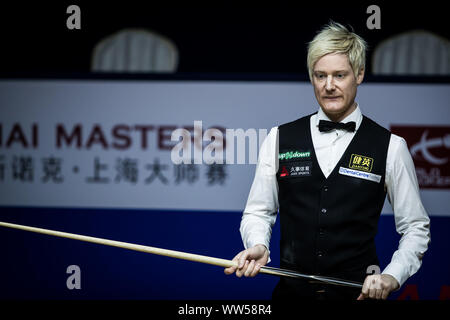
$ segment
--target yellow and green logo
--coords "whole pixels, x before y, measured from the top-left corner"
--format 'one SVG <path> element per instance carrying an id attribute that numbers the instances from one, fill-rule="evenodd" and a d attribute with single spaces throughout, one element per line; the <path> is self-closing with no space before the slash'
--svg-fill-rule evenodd
<path id="1" fill-rule="evenodd" d="M 360 171 L 371 172 L 374 160 L 372 158 L 365 156 L 354 154 L 352 154 L 350 159 L 349 168 L 360 170 Z"/>

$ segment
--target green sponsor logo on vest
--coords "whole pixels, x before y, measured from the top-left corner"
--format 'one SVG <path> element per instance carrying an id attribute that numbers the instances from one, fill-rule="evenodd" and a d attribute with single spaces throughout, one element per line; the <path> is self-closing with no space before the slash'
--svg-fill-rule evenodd
<path id="1" fill-rule="evenodd" d="M 295 151 L 289 151 L 279 154 L 279 160 L 285 160 L 301 158 L 306 158 L 310 157 L 310 151 L 303 152 Z"/>

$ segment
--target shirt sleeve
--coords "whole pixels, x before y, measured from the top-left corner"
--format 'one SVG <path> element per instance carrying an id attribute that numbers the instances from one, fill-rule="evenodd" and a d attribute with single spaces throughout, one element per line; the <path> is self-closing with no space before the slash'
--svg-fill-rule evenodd
<path id="1" fill-rule="evenodd" d="M 246 249 L 259 244 L 265 245 L 268 250 L 273 226 L 275 222 L 278 209 L 278 186 L 276 178 L 276 174 L 278 165 L 278 128 L 274 127 L 270 131 L 260 148 L 255 175 L 243 214 L 240 227 L 240 231 L 244 246 Z"/>
<path id="2" fill-rule="evenodd" d="M 390 264 L 384 269 L 382 273 L 392 275 L 399 283 L 401 287 L 407 279 L 417 272 L 421 265 L 424 254 L 427 250 L 430 239 L 430 220 L 421 202 L 418 184 L 413 161 L 408 149 L 406 142 L 403 138 L 392 134 L 388 150 L 386 173 L 386 183 L 388 198 L 394 212 L 394 218 L 397 232 L 401 235 L 398 248 L 393 255 Z"/>

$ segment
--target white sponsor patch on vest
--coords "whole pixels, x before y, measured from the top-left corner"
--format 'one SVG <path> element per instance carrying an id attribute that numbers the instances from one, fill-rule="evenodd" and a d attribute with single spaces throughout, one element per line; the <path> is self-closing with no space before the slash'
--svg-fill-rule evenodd
<path id="1" fill-rule="evenodd" d="M 341 167 L 340 166 L 339 172 L 340 174 L 358 178 L 364 179 L 380 183 L 381 179 L 381 176 L 372 173 L 364 172 L 347 168 Z"/>

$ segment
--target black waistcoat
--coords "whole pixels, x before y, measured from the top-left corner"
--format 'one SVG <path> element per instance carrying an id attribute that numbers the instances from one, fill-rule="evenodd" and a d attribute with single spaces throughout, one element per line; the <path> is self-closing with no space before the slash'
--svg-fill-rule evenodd
<path id="1" fill-rule="evenodd" d="M 310 115 L 279 126 L 279 169 L 277 173 L 280 221 L 281 229 L 280 255 L 282 268 L 292 268 L 305 273 L 343 277 L 351 280 L 364 281 L 366 269 L 369 265 L 378 265 L 374 238 L 377 232 L 378 220 L 385 200 L 386 192 L 384 187 L 387 152 L 390 139 L 390 132 L 364 116 L 361 125 L 341 158 L 327 179 L 323 174 L 317 160 L 311 136 L 310 123 Z"/>

